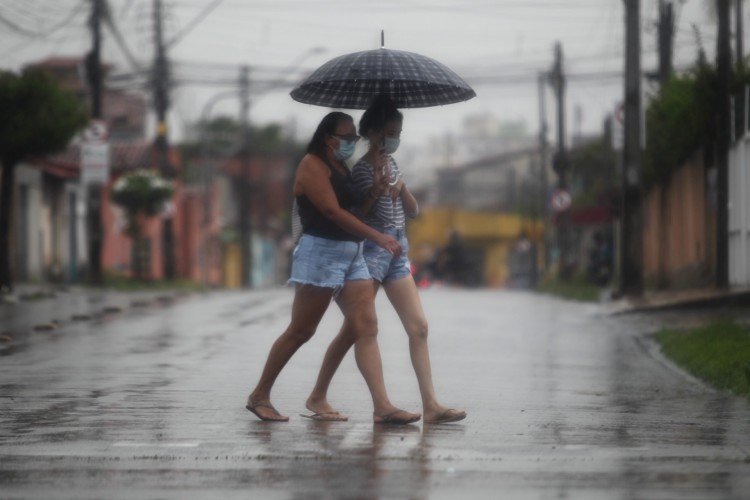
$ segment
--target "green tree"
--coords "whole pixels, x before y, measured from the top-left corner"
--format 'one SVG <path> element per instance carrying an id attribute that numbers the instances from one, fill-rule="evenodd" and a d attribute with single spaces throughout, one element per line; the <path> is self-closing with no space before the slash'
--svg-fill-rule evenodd
<path id="1" fill-rule="evenodd" d="M 199 132 L 198 138 L 192 141 L 188 141 L 180 145 L 181 150 L 184 155 L 189 157 L 204 154 L 215 156 L 228 156 L 243 150 L 243 143 L 242 124 L 232 117 L 224 116 L 219 116 L 206 121 L 196 122 L 195 127 Z M 282 125 L 275 123 L 259 126 L 249 124 L 249 146 L 251 154 L 271 154 L 289 151 L 290 142 L 286 139 Z M 293 148 L 300 148 L 304 146 L 295 144 Z"/>
<path id="2" fill-rule="evenodd" d="M 150 266 L 138 257 L 138 249 L 146 244 L 142 238 L 142 227 L 143 219 L 157 215 L 162 211 L 166 202 L 172 197 L 174 190 L 173 184 L 160 176 L 155 172 L 147 170 L 137 170 L 119 178 L 114 184 L 112 192 L 112 201 L 125 211 L 128 223 L 126 230 L 128 235 L 132 239 L 133 265 L 133 276 L 138 279 L 147 278 Z"/>
<path id="3" fill-rule="evenodd" d="M 2 177 L 0 181 L 0 291 L 10 292 L 13 287 L 10 258 L 10 236 L 12 229 L 11 214 L 15 167 L 20 162 L 33 157 L 56 153 L 66 147 L 73 136 L 86 125 L 88 120 L 86 110 L 78 98 L 63 89 L 49 76 L 39 71 L 26 71 L 19 75 L 11 72 L 0 72 L 0 147 L 0 165 L 2 169 Z"/>
<path id="4" fill-rule="evenodd" d="M 603 135 L 595 140 L 571 150 L 569 154 L 571 192 L 573 196 L 573 205 L 577 208 L 588 207 L 601 204 L 603 200 L 608 198 L 618 186 L 615 170 L 616 154 L 611 145 L 611 132 L 608 124 L 607 129 Z"/>

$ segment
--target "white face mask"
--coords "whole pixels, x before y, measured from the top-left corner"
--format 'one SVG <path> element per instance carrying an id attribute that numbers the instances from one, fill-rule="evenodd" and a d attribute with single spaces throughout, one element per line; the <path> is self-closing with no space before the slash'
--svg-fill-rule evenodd
<path id="1" fill-rule="evenodd" d="M 384 146 L 386 153 L 391 154 L 395 152 L 398 148 L 400 144 L 400 138 L 396 138 L 386 137 L 384 142 Z"/>

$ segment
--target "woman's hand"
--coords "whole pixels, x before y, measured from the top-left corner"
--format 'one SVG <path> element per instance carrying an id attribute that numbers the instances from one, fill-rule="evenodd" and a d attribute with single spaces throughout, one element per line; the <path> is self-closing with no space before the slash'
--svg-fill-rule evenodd
<path id="1" fill-rule="evenodd" d="M 381 150 L 375 161 L 373 168 L 373 184 L 370 191 L 373 197 L 378 197 L 387 191 L 389 187 L 390 169 L 387 156 L 384 150 Z"/>
<path id="2" fill-rule="evenodd" d="M 396 183 L 388 188 L 389 190 L 388 192 L 390 197 L 395 201 L 401 194 L 402 190 L 405 186 L 403 179 L 399 177 Z"/>
<path id="3" fill-rule="evenodd" d="M 390 236 L 382 233 L 380 233 L 378 238 L 375 243 L 387 250 L 393 255 L 397 257 L 401 255 L 403 250 L 401 246 L 397 240 Z"/>

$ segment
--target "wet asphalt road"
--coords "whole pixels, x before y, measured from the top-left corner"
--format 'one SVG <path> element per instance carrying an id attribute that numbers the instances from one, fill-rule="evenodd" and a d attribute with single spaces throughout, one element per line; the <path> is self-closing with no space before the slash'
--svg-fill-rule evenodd
<path id="1" fill-rule="evenodd" d="M 439 426 L 373 427 L 369 395 L 350 353 L 330 389 L 333 404 L 350 417 L 350 422 L 322 424 L 299 418 L 324 352 L 342 319 L 335 307 L 330 310 L 315 337 L 295 355 L 274 389 L 274 404 L 293 419 L 287 424 L 261 423 L 242 407 L 258 376 L 270 346 L 288 322 L 292 291 L 280 290 L 190 296 L 171 304 L 133 308 L 87 321 L 71 322 L 51 331 L 33 333 L 24 348 L 0 359 L 0 498 L 223 498 L 305 499 L 320 498 L 395 499 L 551 498 L 750 499 L 750 406 L 747 401 L 705 387 L 663 360 L 647 334 L 661 321 L 684 321 L 688 315 L 608 317 L 598 305 L 583 305 L 526 293 L 432 289 L 421 293 L 431 326 L 430 338 L 435 384 L 442 402 L 466 409 L 470 416 L 461 423 Z M 380 341 L 391 400 L 408 410 L 421 411 L 416 383 L 409 361 L 406 337 L 384 298 L 379 296 Z"/>

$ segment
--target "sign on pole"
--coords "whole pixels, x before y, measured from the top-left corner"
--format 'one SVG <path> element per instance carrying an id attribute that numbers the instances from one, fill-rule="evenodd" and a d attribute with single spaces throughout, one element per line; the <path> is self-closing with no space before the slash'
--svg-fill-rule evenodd
<path id="1" fill-rule="evenodd" d="M 554 213 L 558 213 L 563 212 L 567 210 L 571 207 L 572 203 L 572 198 L 569 192 L 563 189 L 556 189 L 551 193 L 550 200 L 550 207 Z"/>
<path id="2" fill-rule="evenodd" d="M 83 136 L 84 140 L 81 145 L 81 179 L 83 184 L 105 184 L 109 181 L 110 159 L 110 146 L 107 141 L 108 135 L 107 127 L 105 122 L 101 120 L 93 120 L 89 126 L 84 132 Z"/>
<path id="3" fill-rule="evenodd" d="M 620 101 L 615 107 L 612 123 L 612 149 L 618 152 L 621 152 L 624 146 L 624 104 Z"/>

